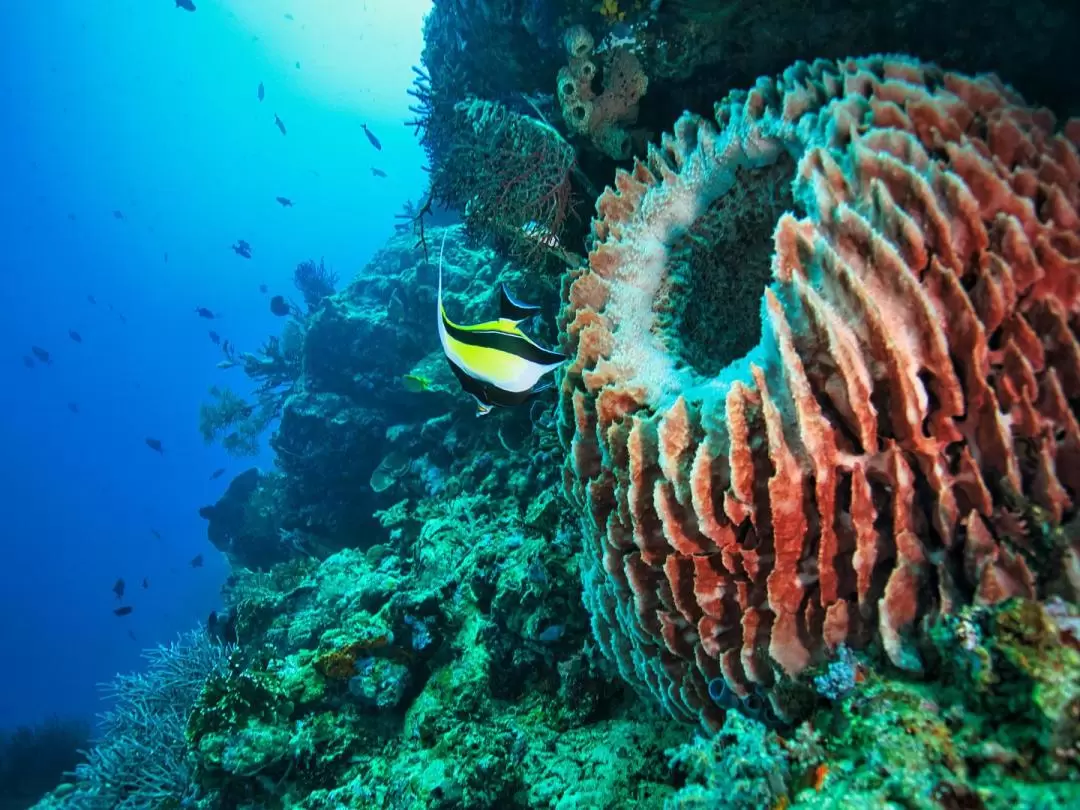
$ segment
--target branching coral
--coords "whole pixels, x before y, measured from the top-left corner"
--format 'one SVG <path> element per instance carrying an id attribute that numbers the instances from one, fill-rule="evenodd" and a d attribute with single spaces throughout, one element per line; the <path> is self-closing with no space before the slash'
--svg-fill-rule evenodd
<path id="1" fill-rule="evenodd" d="M 562 385 L 560 431 L 569 450 L 566 490 L 586 515 L 585 593 L 599 645 L 627 679 L 652 693 L 677 716 L 719 722 L 706 685 L 720 676 L 739 697 L 764 689 L 782 716 L 790 681 L 840 648 L 878 641 L 894 665 L 916 671 L 923 665 L 913 641 L 921 619 L 970 601 L 988 605 L 1053 586 L 1076 591 L 1077 540 L 1049 530 L 1044 548 L 1015 527 L 1018 501 L 1053 526 L 1073 514 L 1080 494 L 1080 341 L 1080 169 L 1078 121 L 1056 134 L 1051 113 L 1030 107 L 993 77 L 969 77 L 900 58 L 799 64 L 715 105 L 715 123 L 688 114 L 600 199 L 590 264 L 569 283 L 563 320 L 570 363 Z M 785 171 L 802 218 L 784 213 L 774 229 L 721 231 L 726 241 L 703 253 L 686 247 L 699 222 L 714 222 L 726 195 L 777 181 Z M 734 310 L 730 285 L 742 283 L 762 294 L 759 323 Z M 759 263 L 772 242 L 772 283 L 763 290 L 759 269 L 721 262 L 727 248 Z M 705 326 L 696 337 L 680 327 L 679 312 L 696 301 Z M 750 350 L 709 365 L 709 341 Z M 725 284 L 693 280 L 717 272 L 733 274 Z M 761 330 L 755 346 L 729 330 Z"/>
<path id="2" fill-rule="evenodd" d="M 646 92 L 649 81 L 633 52 L 621 46 L 612 49 L 606 54 L 602 74 L 603 90 L 599 94 L 594 91 L 593 84 L 597 77 L 597 66 L 593 55 L 594 39 L 583 26 L 578 25 L 567 30 L 564 41 L 570 64 L 560 70 L 557 79 L 557 88 L 564 119 L 571 130 L 587 136 L 600 151 L 616 160 L 630 158 L 633 148 L 633 140 L 627 126 L 636 123 L 639 102 Z"/>
<path id="3" fill-rule="evenodd" d="M 258 438 L 281 413 L 285 401 L 292 392 L 302 373 L 304 325 L 294 317 L 286 322 L 281 339 L 271 335 L 257 353 L 244 352 L 240 357 L 245 374 L 255 383 L 255 403 L 248 402 L 230 388 L 211 387 L 209 393 L 213 401 L 200 404 L 199 428 L 205 442 L 210 443 L 218 439 L 226 451 L 235 456 L 250 456 L 258 453 Z"/>
<path id="4" fill-rule="evenodd" d="M 106 694 L 113 702 L 113 707 L 101 717 L 101 736 L 87 756 L 87 762 L 77 767 L 75 789 L 65 797 L 63 805 L 75 808 L 106 806 L 123 810 L 159 806 L 164 802 L 179 802 L 189 796 L 193 786 L 185 739 L 185 726 L 190 712 L 207 679 L 223 670 L 232 651 L 231 647 L 219 645 L 201 629 L 184 635 L 176 642 L 147 652 L 149 666 L 145 673 L 121 675 L 105 686 Z"/>
<path id="5" fill-rule="evenodd" d="M 301 293 L 310 311 L 316 309 L 324 299 L 334 294 L 338 278 L 337 274 L 331 269 L 326 267 L 324 262 L 321 258 L 318 264 L 310 260 L 299 263 L 294 270 L 294 285 Z"/>

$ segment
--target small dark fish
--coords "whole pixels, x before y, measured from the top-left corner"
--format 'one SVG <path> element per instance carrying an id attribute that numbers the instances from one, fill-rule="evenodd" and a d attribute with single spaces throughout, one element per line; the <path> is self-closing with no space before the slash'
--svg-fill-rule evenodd
<path id="1" fill-rule="evenodd" d="M 386 178 L 388 173 L 378 168 L 372 166 L 371 171 L 373 176 L 380 178 Z"/>
<path id="2" fill-rule="evenodd" d="M 150 530 L 151 533 L 156 539 L 161 540 L 162 536 L 156 529 L 152 528 Z"/>
<path id="3" fill-rule="evenodd" d="M 91 294 L 87 294 L 87 301 L 92 304 L 96 305 L 97 304 L 97 300 L 95 296 Z"/>
<path id="4" fill-rule="evenodd" d="M 35 345 L 31 347 L 31 351 L 38 360 L 46 364 L 51 364 L 51 357 L 48 351 Z"/>
<path id="5" fill-rule="evenodd" d="M 381 151 L 382 147 L 380 142 L 376 136 L 369 130 L 366 124 L 362 124 L 362 127 L 366 136 L 369 141 L 376 149 Z"/>
<path id="6" fill-rule="evenodd" d="M 217 316 L 210 310 L 204 307 L 196 307 L 194 311 L 202 318 L 213 319 Z"/>
<path id="7" fill-rule="evenodd" d="M 208 333 L 212 342 L 216 345 L 220 345 L 221 341 L 220 335 L 212 330 Z"/>
<path id="8" fill-rule="evenodd" d="M 265 294 L 268 292 L 268 286 L 264 283 L 259 285 L 259 289 L 260 293 Z"/>
<path id="9" fill-rule="evenodd" d="M 123 598 L 125 591 L 125 582 L 123 578 L 117 578 L 112 589 L 118 600 Z"/>
<path id="10" fill-rule="evenodd" d="M 192 0 L 175 0 L 175 7 L 180 8 L 192 12 L 196 11 L 196 8 Z"/>
<path id="11" fill-rule="evenodd" d="M 284 124 L 277 114 L 274 114 L 275 124 L 283 136 L 287 134 L 286 128 Z"/>
<path id="12" fill-rule="evenodd" d="M 192 568 L 199 568 L 203 567 L 203 555 L 199 554 L 194 557 L 189 563 Z"/>
<path id="13" fill-rule="evenodd" d="M 237 244 L 233 245 L 231 248 L 236 254 L 248 259 L 252 257 L 250 245 L 245 240 L 239 240 Z"/>
<path id="14" fill-rule="evenodd" d="M 116 616 L 121 617 L 129 615 L 133 612 L 133 606 L 122 606 L 117 608 L 112 611 Z M 178 4 L 182 0 L 177 0 Z"/>
<path id="15" fill-rule="evenodd" d="M 210 477 L 210 480 L 214 480 L 222 476 L 226 472 L 225 468 L 220 468 L 215 470 Z"/>
<path id="16" fill-rule="evenodd" d="M 145 440 L 146 445 L 152 449 L 160 454 L 164 455 L 163 447 L 161 441 L 155 438 L 148 437 Z"/>
<path id="17" fill-rule="evenodd" d="M 73 402 L 69 402 L 67 408 L 74 414 L 79 414 L 79 409 L 77 403 Z"/>
<path id="18" fill-rule="evenodd" d="M 276 295 L 271 300 L 270 305 L 270 309 L 273 314 L 277 316 L 282 317 L 290 315 L 291 308 L 282 295 Z"/>
<path id="19" fill-rule="evenodd" d="M 259 101 L 262 102 L 265 96 L 265 91 L 264 86 L 262 82 L 260 82 L 257 89 L 257 96 Z"/>
<path id="20" fill-rule="evenodd" d="M 276 197 L 277 202 L 284 207 L 292 207 L 293 205 L 292 201 L 288 198 L 281 196 Z"/>
<path id="21" fill-rule="evenodd" d="M 114 210 L 112 213 L 114 219 L 121 220 L 125 219 L 123 212 L 119 210 Z"/>
<path id="22" fill-rule="evenodd" d="M 82 337 L 77 331 L 73 330 L 69 330 L 69 336 L 74 342 L 78 343 L 82 343 L 83 341 Z"/>
<path id="23" fill-rule="evenodd" d="M 25 367 L 28 368 L 34 368 L 36 364 L 33 358 L 25 354 L 22 359 Z"/>
<path id="24" fill-rule="evenodd" d="M 150 585 L 148 578 L 143 577 L 145 578 L 142 581 L 142 587 L 144 590 L 149 588 L 149 583 Z"/>

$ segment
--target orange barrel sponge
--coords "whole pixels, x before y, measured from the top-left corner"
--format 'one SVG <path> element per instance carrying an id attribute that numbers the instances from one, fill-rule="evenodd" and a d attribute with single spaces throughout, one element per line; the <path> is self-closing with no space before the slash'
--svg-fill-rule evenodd
<path id="1" fill-rule="evenodd" d="M 1080 495 L 1080 121 L 1058 128 L 1051 112 L 1032 107 L 994 76 L 964 76 L 904 57 L 878 57 L 799 64 L 715 105 L 715 121 L 687 114 L 598 200 L 590 262 L 567 279 L 561 328 L 569 362 L 561 385 L 559 429 L 568 452 L 564 487 L 583 515 L 585 597 L 598 643 L 628 681 L 651 693 L 678 717 L 714 725 L 723 715 L 709 688 L 747 700 L 767 696 L 780 717 L 792 717 L 785 687 L 840 648 L 876 644 L 894 665 L 915 672 L 925 666 L 918 645 L 920 624 L 964 604 L 993 604 L 1013 596 L 1077 595 L 1080 551 L 1060 525 L 1074 517 Z"/>

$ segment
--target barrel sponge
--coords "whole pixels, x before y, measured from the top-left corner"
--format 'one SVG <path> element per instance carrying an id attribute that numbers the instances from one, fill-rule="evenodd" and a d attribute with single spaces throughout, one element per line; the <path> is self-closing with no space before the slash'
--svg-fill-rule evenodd
<path id="1" fill-rule="evenodd" d="M 712 121 L 688 113 L 598 200 L 590 261 L 566 280 L 560 329 L 569 360 L 561 385 L 559 425 L 567 452 L 564 487 L 583 519 L 585 598 L 599 646 L 627 680 L 654 696 L 676 716 L 713 726 L 723 718 L 707 687 L 718 677 L 738 696 L 767 695 L 780 716 L 792 716 L 782 698 L 806 668 L 827 661 L 839 648 L 876 644 L 897 667 L 916 672 L 925 666 L 916 643 L 922 622 L 969 603 L 994 604 L 1013 596 L 1037 597 L 1052 589 L 1076 597 L 1079 548 L 1063 531 L 1035 532 L 1073 519 L 1080 494 L 1080 166 L 1080 121 L 1058 128 L 1050 111 L 1034 108 L 994 76 L 966 76 L 903 57 L 877 57 L 798 64 L 716 104 Z"/>

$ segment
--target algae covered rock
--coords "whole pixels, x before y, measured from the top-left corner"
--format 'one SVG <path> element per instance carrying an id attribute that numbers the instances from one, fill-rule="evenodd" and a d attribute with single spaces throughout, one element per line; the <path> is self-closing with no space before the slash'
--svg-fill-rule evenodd
<path id="1" fill-rule="evenodd" d="M 200 508 L 200 516 L 209 521 L 207 532 L 210 542 L 227 556 L 231 566 L 262 570 L 296 556 L 301 550 L 285 541 L 282 536 L 280 499 L 283 483 L 282 475 L 263 472 L 257 468 L 252 468 L 233 478 L 222 497 L 213 505 Z"/>

